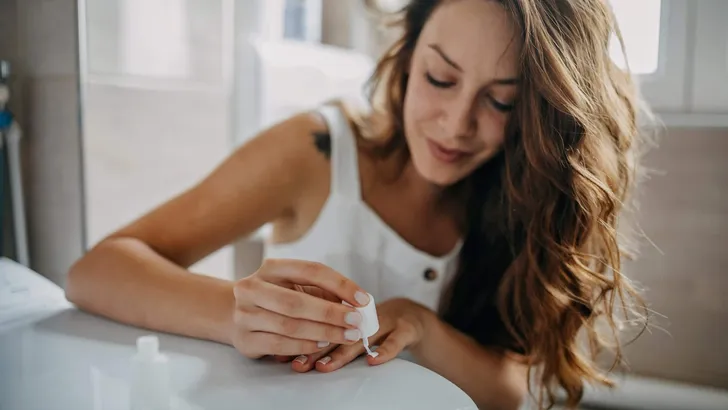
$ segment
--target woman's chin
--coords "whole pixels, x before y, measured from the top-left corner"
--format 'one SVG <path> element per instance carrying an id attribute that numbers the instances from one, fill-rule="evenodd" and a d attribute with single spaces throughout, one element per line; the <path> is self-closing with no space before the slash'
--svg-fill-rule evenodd
<path id="1" fill-rule="evenodd" d="M 426 180 L 430 183 L 436 186 L 444 188 L 454 184 L 459 180 L 458 176 L 455 173 L 441 169 L 437 169 L 428 167 L 424 169 L 418 169 L 419 174 Z"/>

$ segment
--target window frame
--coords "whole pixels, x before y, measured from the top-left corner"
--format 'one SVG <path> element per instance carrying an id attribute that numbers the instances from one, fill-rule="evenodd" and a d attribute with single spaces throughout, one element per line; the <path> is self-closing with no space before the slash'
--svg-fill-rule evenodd
<path id="1" fill-rule="evenodd" d="M 644 96 L 650 104 L 653 110 L 660 112 L 681 112 L 685 110 L 686 94 L 686 86 L 688 85 L 687 64 L 688 57 L 687 53 L 688 29 L 687 19 L 688 9 L 686 0 L 662 0 L 661 6 L 658 60 L 657 68 L 654 72 L 646 74 L 636 74 L 635 77 L 640 84 Z"/>
<path id="2" fill-rule="evenodd" d="M 226 93 L 230 91 L 234 73 L 233 62 L 235 49 L 234 45 L 235 23 L 235 0 L 213 0 L 220 4 L 221 10 L 220 30 L 217 34 L 220 38 L 221 46 L 219 75 L 210 79 L 203 79 L 186 77 L 180 78 L 138 74 L 131 74 L 98 70 L 91 66 L 89 52 L 90 45 L 89 34 L 90 27 L 88 3 L 93 0 L 78 0 L 77 19 L 78 36 L 77 41 L 79 52 L 78 60 L 79 66 L 79 78 L 82 88 L 88 84 L 101 84 L 161 91 L 177 91 L 182 90 L 199 91 L 213 93 Z"/>
<path id="3" fill-rule="evenodd" d="M 634 77 L 640 86 L 642 94 L 662 125 L 669 127 L 728 127 L 728 105 L 706 109 L 700 95 L 696 95 L 696 85 L 703 80 L 716 84 L 716 92 L 728 92 L 728 85 L 722 85 L 721 78 L 728 78 L 728 48 L 715 53 L 698 50 L 701 43 L 699 27 L 712 24 L 700 17 L 707 12 L 699 13 L 699 7 L 715 7 L 715 3 L 707 1 L 699 2 L 684 0 L 662 0 L 661 6 L 658 66 L 655 72 L 647 74 L 635 74 Z M 719 27 L 710 27 L 711 32 L 715 30 L 728 37 L 728 26 L 723 25 Z M 725 60 L 726 65 L 715 68 Z M 702 78 L 707 73 L 710 78 Z M 719 12 L 724 9 L 715 9 Z"/>

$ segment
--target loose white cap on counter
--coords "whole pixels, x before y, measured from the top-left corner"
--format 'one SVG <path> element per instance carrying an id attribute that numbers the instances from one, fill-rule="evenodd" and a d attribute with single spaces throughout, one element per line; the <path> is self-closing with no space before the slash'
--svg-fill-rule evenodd
<path id="1" fill-rule="evenodd" d="M 155 358 L 159 352 L 159 340 L 157 336 L 152 335 L 148 335 L 139 337 L 136 342 L 137 350 L 139 357 L 142 357 L 146 359 Z"/>

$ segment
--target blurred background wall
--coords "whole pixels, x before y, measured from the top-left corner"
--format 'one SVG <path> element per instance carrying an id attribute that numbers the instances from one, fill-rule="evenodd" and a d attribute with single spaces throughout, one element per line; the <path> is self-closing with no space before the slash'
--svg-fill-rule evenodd
<path id="1" fill-rule="evenodd" d="M 10 60 L 14 69 L 12 106 L 25 130 L 24 157 L 32 267 L 61 285 L 72 261 L 108 233 L 199 180 L 235 147 L 263 126 L 291 112 L 308 107 L 332 94 L 355 93 L 370 71 L 373 58 L 392 40 L 393 34 L 379 31 L 377 18 L 365 12 L 360 0 L 0 0 L 0 58 Z M 720 0 L 644 0 L 639 2 L 613 1 L 646 96 L 665 125 L 658 149 L 649 154 L 648 163 L 659 172 L 643 185 L 640 224 L 655 246 L 643 245 L 641 258 L 628 265 L 627 273 L 645 287 L 651 308 L 665 317 L 656 317 L 658 327 L 626 350 L 633 371 L 650 376 L 728 388 L 728 355 L 721 349 L 728 344 L 728 307 L 723 296 L 728 292 L 728 82 L 728 4 Z M 193 267 L 196 271 L 233 279 L 255 267 L 258 240 L 241 240 Z M 306 89 L 306 78 L 323 78 L 319 90 Z M 332 60 L 347 70 L 332 69 Z M 280 43 L 287 38 L 301 43 Z"/>
<path id="2" fill-rule="evenodd" d="M 0 58 L 10 62 L 12 71 L 10 108 L 18 118 L 24 132 L 23 147 L 23 168 L 30 253 L 34 269 L 61 283 L 67 269 L 83 250 L 85 225 L 82 177 L 82 138 L 80 81 L 77 6 L 75 1 L 1 0 L 0 5 Z"/>

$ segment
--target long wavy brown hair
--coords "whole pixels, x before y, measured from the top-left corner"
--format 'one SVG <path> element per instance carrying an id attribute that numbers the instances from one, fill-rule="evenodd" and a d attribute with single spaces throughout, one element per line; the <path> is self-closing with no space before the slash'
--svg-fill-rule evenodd
<path id="1" fill-rule="evenodd" d="M 640 174 L 639 160 L 648 139 L 637 123 L 647 113 L 629 71 L 617 67 L 609 55 L 609 41 L 614 33 L 625 51 L 616 21 L 606 0 L 499 0 L 517 24 L 523 45 L 520 57 L 521 85 L 502 151 L 458 185 L 467 185 L 465 237 L 458 271 L 442 299 L 440 316 L 447 322 L 487 346 L 518 353 L 529 366 L 538 387 L 537 395 L 530 380 L 528 389 L 541 407 L 551 407 L 556 401 L 559 386 L 566 395 L 565 405 L 575 407 L 582 399 L 585 383 L 612 385 L 606 374 L 621 361 L 621 325 L 623 321 L 647 323 L 644 305 L 637 289 L 621 272 L 627 230 L 622 229 L 624 211 L 630 209 L 631 193 Z M 374 113 L 387 119 L 374 137 L 385 141 L 383 153 L 407 152 L 404 134 L 403 109 L 410 59 L 424 25 L 437 6 L 449 0 L 413 0 L 394 16 L 403 32 L 380 60 L 370 82 L 371 101 Z M 598 356 L 607 346 L 613 360 L 608 370 L 600 368 Z"/>

